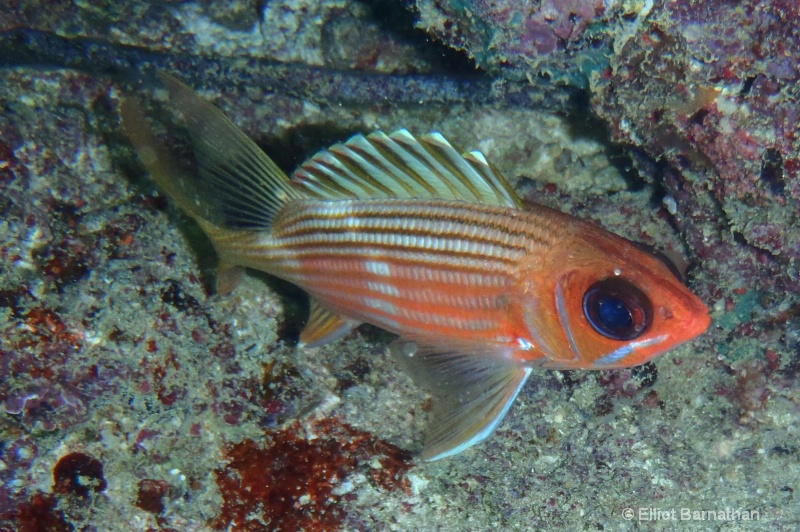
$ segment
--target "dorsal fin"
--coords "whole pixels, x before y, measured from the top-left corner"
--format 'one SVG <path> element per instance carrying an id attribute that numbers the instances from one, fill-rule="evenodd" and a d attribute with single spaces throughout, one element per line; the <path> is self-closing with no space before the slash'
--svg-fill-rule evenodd
<path id="1" fill-rule="evenodd" d="M 521 202 L 507 182 L 478 151 L 461 154 L 439 133 L 434 132 L 417 138 L 403 128 L 389 135 L 382 132 L 374 132 L 367 136 L 356 135 L 343 144 L 338 144 L 320 152 L 302 165 L 293 175 L 293 181 L 306 195 L 323 199 L 369 198 L 442 199 L 519 207 Z"/>

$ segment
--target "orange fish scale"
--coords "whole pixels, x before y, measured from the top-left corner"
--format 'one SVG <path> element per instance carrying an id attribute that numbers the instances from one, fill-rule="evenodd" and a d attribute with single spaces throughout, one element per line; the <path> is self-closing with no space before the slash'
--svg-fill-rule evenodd
<path id="1" fill-rule="evenodd" d="M 307 290 L 323 303 L 347 317 L 371 323 L 405 336 L 464 339 L 465 335 L 476 342 L 510 341 L 507 294 L 515 286 L 519 260 L 527 254 L 541 252 L 554 243 L 554 235 L 540 229 L 548 223 L 534 214 L 504 207 L 438 200 L 421 201 L 349 200 L 334 201 L 298 200 L 290 203 L 278 214 L 270 237 L 260 235 L 257 244 L 254 237 L 218 243 L 222 252 L 236 257 L 237 262 L 264 269 L 267 264 L 271 272 Z"/>

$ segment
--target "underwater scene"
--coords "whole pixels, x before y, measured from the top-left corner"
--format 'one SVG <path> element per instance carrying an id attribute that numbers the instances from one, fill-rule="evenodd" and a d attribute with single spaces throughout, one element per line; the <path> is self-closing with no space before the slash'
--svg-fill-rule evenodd
<path id="1" fill-rule="evenodd" d="M 785 0 L 283 0 L 72 2 L 17 0 L 0 3 L 0 531 L 212 531 L 794 530 L 800 527 L 800 428 L 800 5 Z"/>

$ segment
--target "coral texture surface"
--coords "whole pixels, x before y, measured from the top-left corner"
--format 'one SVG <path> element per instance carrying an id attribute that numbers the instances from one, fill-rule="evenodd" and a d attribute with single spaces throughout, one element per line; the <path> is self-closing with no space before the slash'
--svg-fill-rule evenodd
<path id="1" fill-rule="evenodd" d="M 692 0 L 392 1 L 346 0 L 58 2 L 27 0 L 0 4 L 0 531 L 181 530 L 484 530 L 673 528 L 678 521 L 698 528 L 797 530 L 800 513 L 794 494 L 800 474 L 800 139 L 800 13 L 795 2 Z M 601 372 L 536 370 L 493 438 L 453 458 L 431 463 L 417 461 L 431 402 L 387 356 L 390 335 L 366 326 L 323 348 L 308 352 L 294 347 L 308 311 L 301 291 L 266 276 L 249 274 L 230 296 L 214 294 L 214 251 L 199 229 L 156 190 L 119 127 L 119 101 L 132 93 L 153 116 L 165 109 L 152 74 L 158 68 L 178 76 L 223 110 L 288 172 L 322 147 L 374 130 L 439 131 L 458 147 L 481 150 L 511 181 L 521 196 L 587 219 L 670 256 L 712 312 L 713 326 L 704 336 L 636 369 Z"/>

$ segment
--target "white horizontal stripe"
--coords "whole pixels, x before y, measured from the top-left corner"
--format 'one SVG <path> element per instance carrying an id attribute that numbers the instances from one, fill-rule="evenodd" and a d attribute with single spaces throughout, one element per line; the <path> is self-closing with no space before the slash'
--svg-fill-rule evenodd
<path id="1" fill-rule="evenodd" d="M 367 284 L 367 289 L 378 292 L 385 295 L 396 297 L 400 295 L 399 291 L 397 287 L 389 283 L 381 283 L 369 281 Z"/>
<path id="2" fill-rule="evenodd" d="M 397 315 L 398 311 L 396 307 L 393 303 L 386 301 L 382 299 L 370 297 L 364 297 L 360 299 L 364 305 L 370 308 L 389 314 L 393 315 Z"/>
<path id="3" fill-rule="evenodd" d="M 388 263 L 377 261 L 366 261 L 365 264 L 366 271 L 373 274 L 383 276 L 389 276 L 392 272 Z"/>

